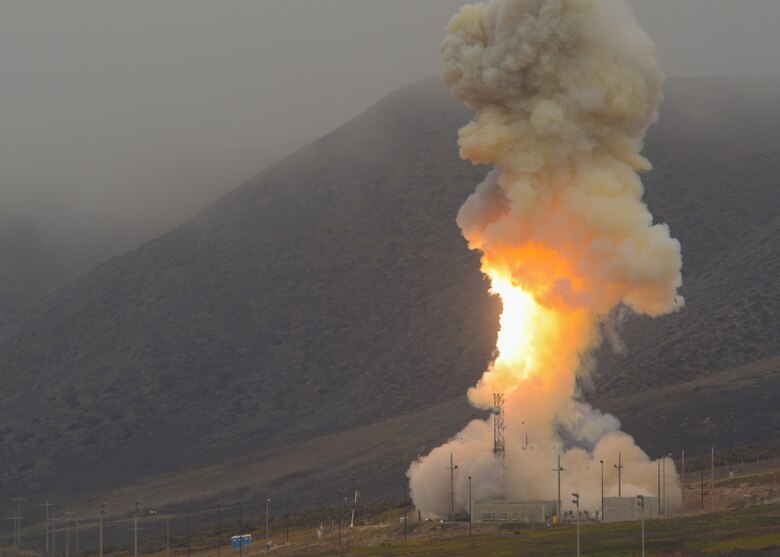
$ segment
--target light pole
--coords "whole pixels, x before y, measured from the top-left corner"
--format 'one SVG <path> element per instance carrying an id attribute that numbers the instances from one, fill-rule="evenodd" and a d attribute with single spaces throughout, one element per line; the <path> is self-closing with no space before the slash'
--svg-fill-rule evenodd
<path id="1" fill-rule="evenodd" d="M 48 498 L 45 503 L 40 506 L 45 506 L 46 514 L 45 524 L 46 530 L 46 553 L 49 553 L 49 508 L 54 505 L 48 501 Z"/>
<path id="2" fill-rule="evenodd" d="M 285 484 L 285 519 L 286 539 L 286 543 L 289 543 L 289 484 Z"/>
<path id="3" fill-rule="evenodd" d="M 453 458 L 453 453 L 450 453 L 450 465 L 447 470 L 450 470 L 451 496 L 451 507 L 450 522 L 454 522 L 455 518 L 454 507 L 454 470 L 458 469 L 458 465 L 454 465 Z"/>
<path id="4" fill-rule="evenodd" d="M 238 504 L 239 508 L 239 553 L 240 557 L 243 557 L 243 510 L 242 503 L 240 500 Z"/>
<path id="5" fill-rule="evenodd" d="M 105 511 L 106 503 L 102 503 L 100 506 L 99 523 L 99 557 L 103 557 L 103 522 Z"/>
<path id="6" fill-rule="evenodd" d="M 56 556 L 56 517 L 54 512 L 52 512 L 51 523 L 51 549 L 52 555 Z"/>
<path id="7" fill-rule="evenodd" d="M 348 507 L 348 498 L 346 494 L 345 494 L 341 497 L 343 498 L 344 506 L 344 510 L 347 511 Z M 346 531 L 345 534 L 346 536 Z M 346 527 L 346 524 L 345 525 Z"/>
<path id="8" fill-rule="evenodd" d="M 657 512 L 660 516 L 662 507 L 661 488 L 661 459 L 659 458 L 657 462 L 657 469 L 658 467 L 657 473 L 658 477 L 657 478 L 657 497 L 658 501 L 657 508 Z"/>
<path id="9" fill-rule="evenodd" d="M 65 552 L 65 557 L 69 557 L 69 544 L 70 522 L 70 517 L 73 513 L 70 511 L 65 511 L 66 521 L 66 529 Z"/>
<path id="10" fill-rule="evenodd" d="M 217 505 L 218 516 L 217 539 L 217 551 L 218 557 L 220 557 L 221 553 L 221 503 L 218 502 Z"/>
<path id="11" fill-rule="evenodd" d="M 269 494 L 267 494 L 266 499 L 266 517 L 265 515 L 266 521 L 266 545 L 267 551 L 270 551 L 270 546 L 271 546 L 269 534 L 269 508 L 271 500 Z"/>
<path id="12" fill-rule="evenodd" d="M 621 453 L 619 451 L 619 463 L 613 466 L 618 470 L 618 497 L 622 497 L 622 469 L 623 469 Z"/>
<path id="13" fill-rule="evenodd" d="M 408 488 L 406 483 L 402 485 L 403 495 L 404 519 L 404 540 L 406 543 L 408 534 L 407 521 L 407 490 Z"/>
<path id="14" fill-rule="evenodd" d="M 644 522 L 644 513 L 645 503 L 643 495 L 637 495 L 638 504 L 641 508 L 641 530 L 642 536 L 641 534 L 642 551 L 641 553 L 642 557 L 645 557 L 645 545 Z"/>
<path id="15" fill-rule="evenodd" d="M 355 472 L 352 472 L 351 477 L 352 475 L 352 491 L 353 503 L 351 517 L 350 525 L 350 529 L 354 527 L 354 522 L 356 511 L 357 496 L 356 479 Z"/>
<path id="16" fill-rule="evenodd" d="M 134 518 L 134 528 L 133 526 L 134 534 L 134 557 L 137 557 L 138 553 L 138 516 L 140 509 L 140 501 L 135 501 Z"/>
<path id="17" fill-rule="evenodd" d="M 18 496 L 13 499 L 17 504 L 17 511 L 15 519 L 16 530 L 15 543 L 16 547 L 20 549 L 22 545 L 21 534 L 21 523 L 22 519 L 21 510 L 21 503 L 27 499 L 20 496 Z"/>
<path id="18" fill-rule="evenodd" d="M 711 510 L 713 513 L 715 510 L 715 501 L 714 494 L 715 496 L 714 487 L 714 445 L 711 449 L 711 486 L 710 490 Z"/>
<path id="19" fill-rule="evenodd" d="M 702 459 L 702 466 L 700 472 L 700 512 L 704 512 L 704 459 Z"/>
<path id="20" fill-rule="evenodd" d="M 468 475 L 469 485 L 469 535 L 473 534 L 472 533 L 472 477 Z"/>
<path id="21" fill-rule="evenodd" d="M 577 546 L 577 554 L 576 552 L 577 557 L 580 557 L 580 522 L 579 499 L 579 495 L 577 492 L 573 492 L 572 495 L 575 498 L 571 501 L 576 505 L 576 513 L 577 511 L 576 520 L 576 524 Z"/>
<path id="22" fill-rule="evenodd" d="M 601 521 L 604 522 L 604 461 L 600 459 L 601 471 Z"/>
<path id="23" fill-rule="evenodd" d="M 682 499 L 681 504 L 682 510 L 682 514 L 685 515 L 685 488 L 686 484 L 685 479 L 685 453 L 683 448 L 681 451 L 681 472 L 682 476 L 681 481 L 681 487 L 682 487 L 681 491 Z"/>
<path id="24" fill-rule="evenodd" d="M 663 515 L 667 517 L 667 506 L 666 489 L 666 485 L 665 474 L 667 466 L 667 456 L 671 458 L 671 452 L 666 456 L 664 456 L 663 463 L 663 469 L 662 473 L 663 481 Z"/>
<path id="25" fill-rule="evenodd" d="M 337 512 L 338 534 L 338 543 L 339 551 L 341 548 L 341 495 L 343 493 L 339 490 L 337 490 Z"/>

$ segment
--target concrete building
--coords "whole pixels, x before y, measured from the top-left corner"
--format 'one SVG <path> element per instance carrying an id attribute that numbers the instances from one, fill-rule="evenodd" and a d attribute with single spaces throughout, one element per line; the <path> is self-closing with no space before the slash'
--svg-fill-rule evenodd
<path id="1" fill-rule="evenodd" d="M 636 496 L 630 497 L 604 497 L 604 508 L 603 521 L 608 522 L 641 520 L 642 516 L 642 508 L 638 503 Z M 662 517 L 658 513 L 658 497 L 644 497 L 644 516 L 645 520 L 660 518 Z"/>
<path id="2" fill-rule="evenodd" d="M 484 501 L 475 501 L 472 506 L 474 515 L 473 520 L 477 523 L 505 523 L 509 522 L 524 523 L 535 523 L 542 524 L 551 522 L 557 506 L 556 501 L 524 501 L 486 500 Z"/>

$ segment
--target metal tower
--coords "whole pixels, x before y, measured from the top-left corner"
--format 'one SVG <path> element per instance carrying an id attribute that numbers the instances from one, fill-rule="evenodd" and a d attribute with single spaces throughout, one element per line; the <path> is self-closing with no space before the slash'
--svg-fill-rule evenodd
<path id="1" fill-rule="evenodd" d="M 494 406 L 492 412 L 493 413 L 494 435 L 494 446 L 493 451 L 496 459 L 500 460 L 501 472 L 501 490 L 503 498 L 505 491 L 505 441 L 504 432 L 505 428 L 504 417 L 504 398 L 503 394 L 493 393 Z"/>
<path id="2" fill-rule="evenodd" d="M 503 394 L 493 393 L 494 404 L 493 411 L 494 437 L 494 447 L 493 451 L 497 458 L 501 458 L 503 460 L 505 456 L 505 443 L 504 432 L 505 428 L 504 419 L 504 398 Z"/>

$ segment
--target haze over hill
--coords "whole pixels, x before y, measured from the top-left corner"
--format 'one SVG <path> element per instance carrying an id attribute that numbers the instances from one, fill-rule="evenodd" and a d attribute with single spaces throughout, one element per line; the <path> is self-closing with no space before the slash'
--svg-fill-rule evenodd
<path id="1" fill-rule="evenodd" d="M 387 494 L 410 457 L 453 432 L 475 413 L 463 404 L 464 391 L 480 376 L 493 350 L 499 309 L 455 225 L 456 211 L 486 170 L 466 164 L 457 155 L 454 131 L 471 117 L 434 78 L 398 90 L 355 119 L 271 167 L 173 231 L 101 266 L 24 312 L 19 321 L 0 334 L 1 448 L 8 457 L 1 466 L 0 493 L 56 493 L 64 497 L 128 485 L 159 475 L 251 455 L 258 468 L 270 451 L 422 411 L 407 440 L 375 439 L 395 465 L 361 464 L 374 473 L 372 497 Z M 683 245 L 685 310 L 657 320 L 627 318 L 619 327 L 627 355 L 600 350 L 594 385 L 584 385 L 587 393 L 617 398 L 777 355 L 780 333 L 777 325 L 779 188 L 778 80 L 675 79 L 669 83 L 660 123 L 651 128 L 645 152 L 657 168 L 644 177 L 649 205 L 658 220 L 667 223 Z M 761 440 L 748 423 L 724 425 L 724 416 L 712 415 L 706 427 L 674 432 L 674 440 L 696 446 Z M 640 422 L 628 433 L 662 438 L 676 426 Z M 343 468 L 368 448 L 330 444 Z M 323 471 L 312 461 L 291 480 L 309 484 Z M 237 474 L 215 490 L 248 486 L 249 478 Z M 753 410 L 778 424 L 766 401 L 756 401 Z M 312 503 L 330 490 L 321 486 L 310 493 Z M 284 472 L 263 476 L 267 482 L 283 482 Z"/>
<path id="2" fill-rule="evenodd" d="M 89 184 L 63 184 L 54 179 L 48 187 L 39 183 L 33 187 L 25 180 L 6 175 L 0 195 L 0 322 L 13 318 L 18 309 L 67 284 L 110 256 L 121 254 L 189 219 L 233 188 L 235 184 L 298 149 L 304 142 L 294 142 L 270 146 L 260 150 L 249 147 L 249 140 L 241 148 L 223 149 L 199 160 L 171 160 L 154 168 L 133 168 L 133 176 L 138 182 L 128 186 L 125 191 L 116 191 L 109 187 L 100 190 Z M 94 172 L 101 176 L 104 183 L 124 182 L 125 176 L 112 176 L 106 165 L 94 164 Z M 171 177 L 163 188 L 159 185 L 160 175 Z"/>

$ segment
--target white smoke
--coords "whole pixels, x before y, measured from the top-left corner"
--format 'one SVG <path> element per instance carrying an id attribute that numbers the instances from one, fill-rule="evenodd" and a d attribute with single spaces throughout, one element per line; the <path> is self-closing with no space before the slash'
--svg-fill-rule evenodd
<path id="1" fill-rule="evenodd" d="M 682 282 L 680 247 L 665 224 L 656 224 L 642 200 L 643 188 L 637 172 L 652 168 L 640 152 L 645 131 L 656 120 L 664 77 L 656 59 L 655 45 L 637 24 L 629 6 L 621 0 L 493 0 L 489 3 L 464 6 L 450 21 L 442 48 L 444 59 L 443 79 L 455 97 L 475 110 L 475 118 L 459 131 L 461 156 L 479 164 L 494 166 L 461 209 L 457 219 L 470 248 L 482 251 L 482 267 L 504 304 L 496 358 L 468 396 L 475 407 L 490 408 L 494 391 L 505 394 L 506 473 L 493 455 L 493 428 L 490 420 L 475 420 L 449 442 L 413 464 L 408 471 L 414 504 L 429 516 L 445 517 L 450 513 L 450 453 L 458 467 L 454 477 L 455 512 L 467 512 L 469 475 L 475 498 L 557 499 L 557 455 L 566 471 L 561 474 L 562 493 L 580 492 L 583 510 L 600 507 L 602 461 L 606 496 L 618 494 L 618 453 L 622 463 L 622 494 L 654 495 L 657 487 L 657 465 L 619 427 L 619 421 L 577 400 L 576 374 L 587 368 L 587 352 L 600 342 L 599 324 L 618 306 L 654 316 L 678 310 L 684 302 L 676 293 Z M 673 506 L 681 497 L 676 473 L 669 464 L 667 496 Z"/>

